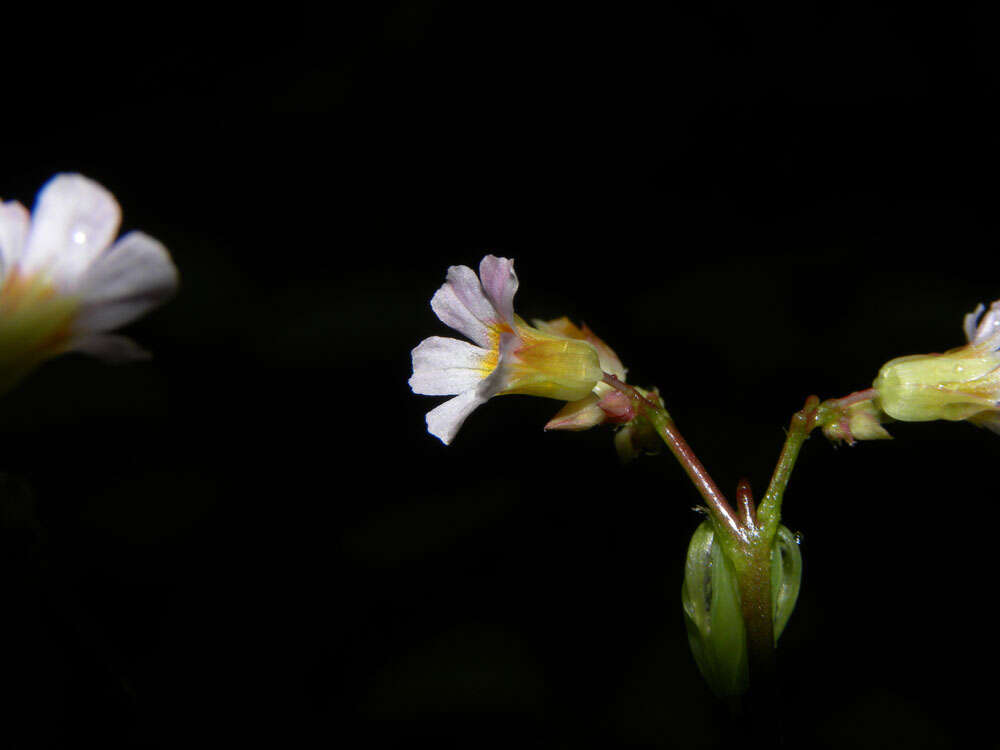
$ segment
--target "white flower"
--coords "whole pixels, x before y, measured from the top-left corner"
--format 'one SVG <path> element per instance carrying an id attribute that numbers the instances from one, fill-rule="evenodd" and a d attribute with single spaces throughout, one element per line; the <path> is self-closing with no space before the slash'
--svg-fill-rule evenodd
<path id="1" fill-rule="evenodd" d="M 60 174 L 51 179 L 38 194 L 32 215 L 18 201 L 0 202 L 0 387 L 9 385 L 41 361 L 68 351 L 80 351 L 118 362 L 149 356 L 130 339 L 109 332 L 133 321 L 168 299 L 176 291 L 178 275 L 168 252 L 160 242 L 135 230 L 116 240 L 122 213 L 113 195 L 96 182 L 77 174 Z"/>
<path id="2" fill-rule="evenodd" d="M 590 393 L 603 376 L 597 351 L 590 343 L 533 328 L 513 312 L 513 298 L 518 286 L 512 260 L 488 255 L 481 260 L 479 277 L 467 266 L 449 267 L 446 283 L 432 296 L 431 307 L 442 321 L 472 340 L 474 344 L 452 338 L 434 337 L 426 339 L 412 351 L 413 375 L 408 382 L 415 393 L 426 395 L 455 395 L 427 414 L 428 431 L 446 444 L 450 443 L 469 414 L 481 404 L 496 395 L 520 393 L 570 401 L 578 400 Z"/>

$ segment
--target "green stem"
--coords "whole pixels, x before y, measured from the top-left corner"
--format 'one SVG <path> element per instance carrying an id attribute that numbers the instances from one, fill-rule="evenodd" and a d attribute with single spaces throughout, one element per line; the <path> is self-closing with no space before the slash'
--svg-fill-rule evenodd
<path id="1" fill-rule="evenodd" d="M 815 426 L 820 403 L 817 396 L 809 396 L 803 409 L 793 415 L 787 432 L 785 441 L 767 491 L 758 509 L 758 516 L 764 536 L 770 544 L 777 531 L 780 522 L 783 497 L 802 446 Z"/>
<path id="2" fill-rule="evenodd" d="M 778 687 L 773 622 L 773 605 L 771 595 L 771 547 L 760 543 L 761 537 L 757 537 L 736 568 L 742 614 L 745 626 L 749 680 L 748 690 L 743 699 L 744 710 L 750 717 L 773 715 L 773 708 L 778 698 Z"/>
<path id="3" fill-rule="evenodd" d="M 842 419 L 848 406 L 872 397 L 873 391 L 861 391 L 842 398 L 821 402 L 817 396 L 810 396 L 802 409 L 793 415 L 781 452 L 767 491 L 759 506 L 755 507 L 748 482 L 741 479 L 737 492 L 739 514 L 735 513 L 679 431 L 666 409 L 660 404 L 606 372 L 603 381 L 629 398 L 636 417 L 647 421 L 670 449 L 706 502 L 715 522 L 716 536 L 733 567 L 739 589 L 741 613 L 745 628 L 750 688 L 743 702 L 749 716 L 766 716 L 775 704 L 778 696 L 771 583 L 772 546 L 779 528 L 783 497 L 803 444 L 813 429 L 833 419 Z"/>
<path id="4" fill-rule="evenodd" d="M 735 569 L 740 593 L 741 607 L 746 630 L 750 673 L 754 675 L 754 690 L 760 689 L 767 695 L 773 693 L 775 681 L 773 622 L 770 583 L 772 533 L 769 539 L 759 524 L 764 521 L 755 510 L 749 484 L 744 480 L 740 482 L 737 493 L 741 515 L 734 513 L 722 492 L 712 479 L 679 431 L 666 409 L 611 375 L 605 375 L 605 381 L 631 398 L 637 413 L 649 422 L 680 463 L 706 502 L 716 522 L 716 528 L 728 532 L 718 537 Z M 788 473 L 794 463 L 794 457 L 789 457 Z"/>
<path id="5" fill-rule="evenodd" d="M 874 394 L 873 388 L 855 392 L 841 398 L 827 400 L 822 402 L 814 395 L 807 398 L 804 407 L 793 415 L 780 456 L 767 491 L 758 509 L 758 518 L 768 545 L 773 541 L 780 522 L 783 497 L 803 444 L 813 429 L 841 416 L 849 406 L 872 398 Z"/>

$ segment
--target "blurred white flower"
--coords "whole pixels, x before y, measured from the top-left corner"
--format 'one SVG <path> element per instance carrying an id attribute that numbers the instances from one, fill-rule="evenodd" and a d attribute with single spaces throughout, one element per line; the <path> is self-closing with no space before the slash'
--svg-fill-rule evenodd
<path id="1" fill-rule="evenodd" d="M 18 201 L 0 202 L 0 390 L 10 386 L 37 364 L 63 352 L 80 351 L 111 361 L 125 361 L 149 357 L 133 340 L 109 332 L 131 322 L 167 300 L 177 289 L 178 273 L 164 245 L 140 231 L 129 232 L 116 241 L 122 211 L 111 193 L 95 182 L 79 174 L 61 174 L 52 178 L 40 191 L 31 215 Z"/>

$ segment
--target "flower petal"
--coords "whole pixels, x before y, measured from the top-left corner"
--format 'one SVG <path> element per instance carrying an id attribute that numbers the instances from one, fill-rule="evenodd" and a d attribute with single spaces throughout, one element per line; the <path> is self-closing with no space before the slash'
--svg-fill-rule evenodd
<path id="1" fill-rule="evenodd" d="M 1000 302 L 994 302 L 982 318 L 976 321 L 983 309 L 983 305 L 979 305 L 973 313 L 965 317 L 965 329 L 968 337 L 973 324 L 978 322 L 974 334 L 968 338 L 971 344 L 978 345 L 984 344 L 994 347 L 1000 343 Z"/>
<path id="2" fill-rule="evenodd" d="M 150 360 L 151 354 L 131 339 L 125 336 L 102 333 L 89 333 L 72 338 L 64 351 L 76 351 L 95 356 L 107 362 L 114 363 L 123 363 Z"/>
<path id="3" fill-rule="evenodd" d="M 79 280 L 78 294 L 81 298 L 81 306 L 74 325 L 77 330 L 106 331 L 129 323 L 165 301 L 175 292 L 178 284 L 178 273 L 165 246 L 142 232 L 134 231 L 124 236 L 105 253 L 95 260 Z"/>
<path id="4" fill-rule="evenodd" d="M 431 301 L 431 307 L 442 322 L 463 334 L 481 347 L 490 347 L 490 330 L 496 326 L 500 319 L 498 313 L 486 295 L 475 272 L 467 266 L 453 266 L 448 269 L 447 281 L 434 295 Z"/>
<path id="5" fill-rule="evenodd" d="M 9 270 L 17 263 L 22 254 L 25 240 L 30 224 L 30 216 L 26 208 L 17 201 L 11 201 L 6 203 L 0 202 L 0 282 L 4 279 Z"/>
<path id="6" fill-rule="evenodd" d="M 43 273 L 65 292 L 75 292 L 77 281 L 90 264 L 109 246 L 118 230 L 121 214 L 119 205 L 110 192 L 97 183 L 79 174 L 61 174 L 51 179 L 41 190 L 35 204 L 30 229 L 19 266 L 25 276 Z"/>
<path id="7" fill-rule="evenodd" d="M 502 320 L 513 328 L 513 299 L 518 287 L 518 280 L 513 268 L 514 260 L 487 255 L 483 258 L 480 264 L 480 277 L 482 286 L 492 305 L 499 314 Z"/>
<path id="8" fill-rule="evenodd" d="M 426 414 L 426 420 L 428 432 L 438 438 L 446 445 L 450 444 L 466 419 L 476 408 L 487 400 L 477 389 L 471 389 L 445 402 Z"/>
<path id="9" fill-rule="evenodd" d="M 965 315 L 963 322 L 963 328 L 968 342 L 972 344 L 975 337 L 975 331 L 977 322 L 985 308 L 981 302 L 973 312 Z"/>
<path id="10" fill-rule="evenodd" d="M 490 353 L 467 342 L 456 339 L 440 337 L 431 337 L 421 342 L 411 353 L 412 357 L 413 374 L 408 383 L 414 393 L 425 395 L 450 395 L 459 394 L 475 388 L 491 369 L 485 362 Z"/>

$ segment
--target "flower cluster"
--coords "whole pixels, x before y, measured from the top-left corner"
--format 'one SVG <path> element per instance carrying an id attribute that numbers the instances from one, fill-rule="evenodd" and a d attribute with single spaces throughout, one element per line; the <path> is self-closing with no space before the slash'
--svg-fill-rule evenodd
<path id="1" fill-rule="evenodd" d="M 121 219 L 121 209 L 112 194 L 96 182 L 77 174 L 59 174 L 40 190 L 32 215 L 17 201 L 0 202 L 0 391 L 10 386 L 41 362 L 66 351 L 81 351 L 115 362 L 149 356 L 131 340 L 109 332 L 131 322 L 168 299 L 177 288 L 178 274 L 167 251 L 160 242 L 139 231 L 131 231 L 115 241 Z"/>
<path id="2" fill-rule="evenodd" d="M 416 394 L 455 396 L 427 413 L 427 430 L 448 445 L 471 412 L 495 395 L 526 394 L 566 401 L 568 405 L 547 425 L 551 429 L 584 429 L 614 417 L 620 407 L 608 393 L 610 389 L 603 381 L 606 372 L 623 378 L 626 372 L 614 352 L 586 327 L 578 328 L 565 318 L 530 325 L 513 312 L 513 298 L 518 286 L 512 260 L 489 255 L 482 259 L 478 276 L 467 266 L 450 266 L 445 284 L 434 294 L 430 305 L 440 319 L 473 342 L 435 336 L 424 340 L 412 351 L 413 374 L 408 383 Z"/>

